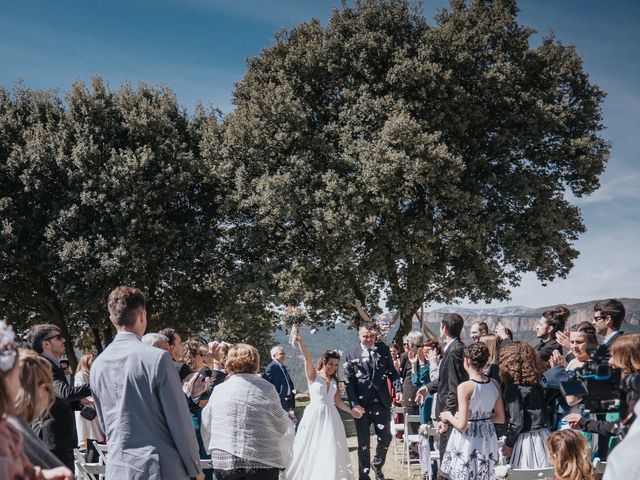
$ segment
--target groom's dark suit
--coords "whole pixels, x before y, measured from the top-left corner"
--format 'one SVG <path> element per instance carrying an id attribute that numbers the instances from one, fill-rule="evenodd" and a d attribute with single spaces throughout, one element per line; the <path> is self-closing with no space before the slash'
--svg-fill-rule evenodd
<path id="1" fill-rule="evenodd" d="M 388 447 L 392 438 L 392 434 L 389 429 L 391 414 L 390 410 L 392 398 L 388 388 L 387 381 L 388 376 L 392 381 L 396 392 L 402 392 L 402 383 L 398 373 L 393 366 L 389 347 L 383 343 L 375 343 L 371 349 L 362 349 L 359 357 L 348 357 L 345 369 L 346 375 L 346 391 L 352 407 L 360 406 L 364 408 L 365 414 L 359 419 L 355 419 L 358 443 L 359 475 L 360 479 L 369 479 L 369 473 L 371 462 L 369 450 L 370 438 L 370 427 L 373 423 L 378 440 L 373 466 L 380 469 L 384 464 Z"/>

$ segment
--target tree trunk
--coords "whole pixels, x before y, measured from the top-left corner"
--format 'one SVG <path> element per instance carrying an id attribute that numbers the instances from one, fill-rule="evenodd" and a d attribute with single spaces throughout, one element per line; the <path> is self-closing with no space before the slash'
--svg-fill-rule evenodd
<path id="1" fill-rule="evenodd" d="M 110 322 L 108 322 L 108 323 L 104 328 L 102 332 L 103 344 L 103 348 L 105 348 L 112 342 L 113 338 L 113 328 Z"/>
<path id="2" fill-rule="evenodd" d="M 103 345 L 99 327 L 91 327 L 91 330 L 93 338 L 93 345 L 96 351 L 96 355 L 98 355 L 102 352 L 104 347 L 103 346 Z"/>
<path id="3" fill-rule="evenodd" d="M 412 309 L 414 310 L 410 312 L 400 312 L 400 321 L 399 328 L 394 338 L 394 342 L 398 345 L 402 345 L 402 341 L 404 336 L 408 334 L 412 329 L 412 324 L 413 318 L 416 312 L 416 309 Z"/>

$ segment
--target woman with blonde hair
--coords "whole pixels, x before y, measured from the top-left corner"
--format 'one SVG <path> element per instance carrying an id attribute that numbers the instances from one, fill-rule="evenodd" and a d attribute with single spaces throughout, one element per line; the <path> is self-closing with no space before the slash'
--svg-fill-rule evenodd
<path id="1" fill-rule="evenodd" d="M 595 480 L 596 473 L 591 463 L 591 448 L 584 436 L 572 430 L 565 429 L 554 432 L 550 435 L 546 442 L 549 463 L 553 466 L 555 475 L 554 480 Z"/>
<path id="2" fill-rule="evenodd" d="M 105 443 L 106 437 L 103 428 L 97 415 L 94 416 L 92 420 L 86 418 L 79 412 L 75 412 L 77 433 L 78 437 L 78 445 L 84 447 L 87 451 L 87 456 L 86 460 L 89 462 L 97 462 L 99 455 L 93 443 Z M 81 356 L 76 371 L 74 385 L 79 386 L 89 385 L 89 378 L 91 366 L 96 356 L 92 353 L 86 353 Z M 90 396 L 85 400 L 85 412 L 95 413 L 95 406 Z"/>
<path id="3" fill-rule="evenodd" d="M 0 321 L 0 480 L 42 480 L 46 479 L 59 480 L 73 480 L 73 473 L 57 461 L 53 468 L 40 468 L 46 461 L 37 457 L 33 463 L 25 451 L 25 437 L 21 432 L 22 428 L 15 428 L 15 422 L 29 429 L 18 419 L 12 418 L 15 411 L 15 404 L 21 392 L 21 365 L 19 358 L 18 346 L 13 331 L 4 321 Z M 30 400 L 37 403 L 37 395 Z M 49 403 L 43 400 L 40 404 L 45 406 Z M 46 450 L 43 444 L 39 446 Z M 41 387 L 35 387 L 37 391 Z"/>
<path id="4" fill-rule="evenodd" d="M 18 363 L 20 371 L 20 387 L 14 405 L 13 415 L 9 416 L 8 421 L 23 435 L 24 451 L 28 459 L 33 463 L 45 468 L 53 468 L 62 466 L 61 462 L 38 437 L 30 425 L 34 424 L 38 429 L 40 418 L 46 414 L 53 401 L 53 384 L 50 364 L 42 357 L 32 350 L 20 348 L 18 352 Z"/>
<path id="5" fill-rule="evenodd" d="M 484 374 L 500 383 L 499 366 L 499 346 L 500 338 L 495 334 L 486 334 L 480 338 L 480 341 L 486 345 L 489 351 L 489 358 L 486 365 L 483 370 Z"/>

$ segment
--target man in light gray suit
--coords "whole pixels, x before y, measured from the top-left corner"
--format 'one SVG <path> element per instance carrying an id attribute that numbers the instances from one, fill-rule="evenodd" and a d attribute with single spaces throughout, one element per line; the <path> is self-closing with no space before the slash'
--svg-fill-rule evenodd
<path id="1" fill-rule="evenodd" d="M 110 319 L 118 332 L 112 343 L 94 361 L 90 374 L 90 383 L 97 411 L 106 431 L 109 449 L 106 476 L 111 479 L 178 480 L 190 478 L 203 479 L 199 458 L 198 447 L 184 394 L 174 365 L 169 354 L 163 350 L 141 343 L 140 338 L 144 333 L 147 325 L 145 296 L 140 290 L 120 285 L 109 294 L 108 305 Z"/>

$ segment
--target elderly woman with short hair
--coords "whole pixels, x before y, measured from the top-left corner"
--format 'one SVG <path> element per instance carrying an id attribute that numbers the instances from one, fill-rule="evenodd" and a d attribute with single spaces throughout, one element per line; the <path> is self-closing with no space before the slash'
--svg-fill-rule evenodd
<path id="1" fill-rule="evenodd" d="M 208 403 L 202 413 L 202 434 L 205 447 L 211 454 L 214 472 L 218 480 L 244 479 L 251 480 L 277 480 L 281 469 L 285 468 L 288 461 L 291 443 L 283 440 L 292 429 L 292 424 L 286 413 L 281 407 L 279 398 L 274 386 L 258 375 L 260 358 L 256 348 L 246 344 L 236 344 L 229 350 L 226 365 L 228 377 L 225 382 L 214 389 Z"/>

